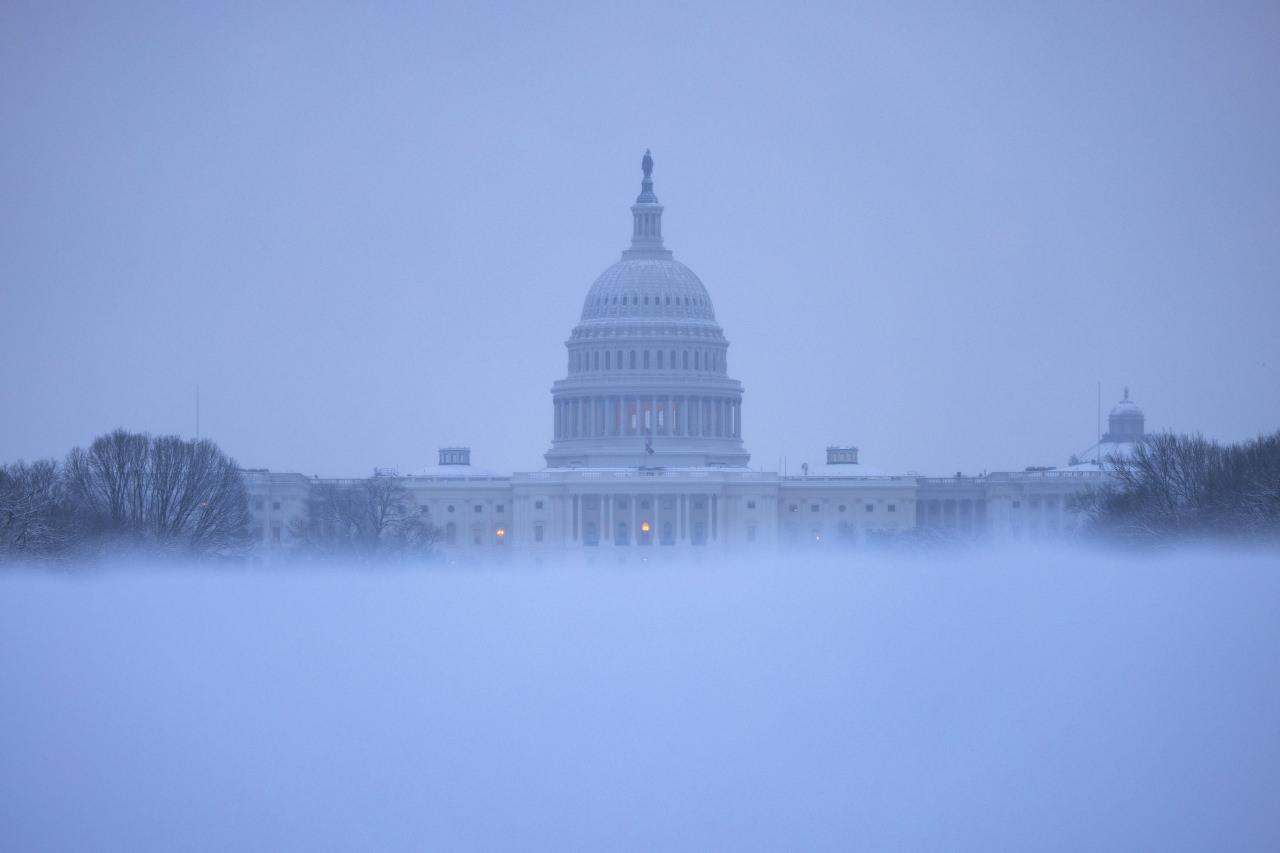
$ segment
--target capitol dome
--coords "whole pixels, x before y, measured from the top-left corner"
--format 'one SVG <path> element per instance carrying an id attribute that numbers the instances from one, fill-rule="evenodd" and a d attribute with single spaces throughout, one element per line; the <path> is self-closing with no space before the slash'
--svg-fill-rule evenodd
<path id="1" fill-rule="evenodd" d="M 546 458 L 550 467 L 744 467 L 749 457 L 741 442 L 741 384 L 727 376 L 728 343 L 716 321 L 710 294 L 695 273 L 674 258 L 663 242 L 661 223 L 663 209 L 653 190 L 651 155 L 647 151 L 642 162 L 643 177 L 640 194 L 631 208 L 633 219 L 632 241 L 619 260 L 599 275 L 587 293 L 579 322 L 567 342 L 569 374 L 553 386 L 553 445 Z"/>
<path id="2" fill-rule="evenodd" d="M 671 258 L 633 258 L 625 258 L 607 269 L 597 278 L 587 295 L 581 317 L 582 323 L 623 318 L 650 319 L 668 319 L 715 322 L 714 310 L 708 293 L 699 278 L 685 265 Z"/>

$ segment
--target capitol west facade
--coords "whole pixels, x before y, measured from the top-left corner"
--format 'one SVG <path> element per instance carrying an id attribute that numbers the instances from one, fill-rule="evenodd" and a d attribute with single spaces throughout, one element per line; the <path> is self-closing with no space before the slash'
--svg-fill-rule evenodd
<path id="1" fill-rule="evenodd" d="M 653 189 L 651 157 L 645 152 L 641 191 L 634 204 L 631 245 L 589 288 L 580 319 L 567 340 L 567 372 L 552 387 L 551 443 L 543 470 L 505 475 L 473 468 L 468 447 L 440 448 L 437 466 L 399 478 L 410 499 L 429 514 L 445 552 L 498 555 L 504 549 L 531 552 L 576 549 L 623 554 L 639 549 L 708 551 L 776 545 L 851 546 L 922 529 L 950 536 L 1012 540 L 1066 535 L 1079 524 L 1070 496 L 1102 481 L 1106 456 L 1127 451 L 1144 437 L 1143 414 L 1127 397 L 1112 411 L 1108 435 L 1085 455 L 1093 461 L 1054 469 L 939 478 L 880 473 L 859 464 L 857 447 L 827 447 L 825 462 L 794 474 L 750 470 L 744 441 L 743 385 L 729 374 L 728 341 L 716 320 L 711 297 L 699 278 L 664 246 L 661 206 Z M 245 471 L 258 555 L 266 558 L 291 548 L 294 532 L 309 518 L 317 486 L 338 481 L 262 470 Z"/>

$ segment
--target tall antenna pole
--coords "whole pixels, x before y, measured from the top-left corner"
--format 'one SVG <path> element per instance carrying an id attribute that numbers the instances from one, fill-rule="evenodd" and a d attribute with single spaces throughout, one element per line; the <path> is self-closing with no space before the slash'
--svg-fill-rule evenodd
<path id="1" fill-rule="evenodd" d="M 1100 466 L 1102 432 L 1101 427 L 1101 381 L 1099 380 L 1097 386 L 1097 416 L 1096 420 L 1097 440 L 1095 447 L 1095 460 Z"/>
<path id="2" fill-rule="evenodd" d="M 198 442 L 200 438 L 200 387 L 197 382 L 196 393 L 196 429 L 195 433 L 196 441 Z"/>

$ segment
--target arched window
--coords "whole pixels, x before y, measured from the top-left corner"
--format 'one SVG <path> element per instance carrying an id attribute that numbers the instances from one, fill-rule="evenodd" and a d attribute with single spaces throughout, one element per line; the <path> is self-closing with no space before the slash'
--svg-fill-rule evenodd
<path id="1" fill-rule="evenodd" d="M 636 359 L 637 353 L 633 349 L 630 353 L 630 369 L 636 369 L 637 357 Z"/>
<path id="2" fill-rule="evenodd" d="M 647 350 L 643 352 L 643 365 L 644 369 L 648 369 L 650 366 L 650 354 Z"/>
<path id="3" fill-rule="evenodd" d="M 689 368 L 689 351 L 684 351 L 683 356 L 683 369 L 688 370 Z"/>
<path id="4" fill-rule="evenodd" d="M 623 353 L 620 349 L 616 354 L 616 366 L 620 371 L 623 367 Z"/>
<path id="5" fill-rule="evenodd" d="M 664 353 L 661 351 L 657 351 L 657 361 L 656 365 L 657 369 L 664 369 Z"/>
<path id="6" fill-rule="evenodd" d="M 677 365 L 677 359 L 675 351 L 670 351 L 670 360 L 669 362 L 671 369 L 675 369 Z"/>
<path id="7" fill-rule="evenodd" d="M 600 364 L 599 351 L 595 351 L 593 354 L 593 370 L 600 370 Z"/>
<path id="8" fill-rule="evenodd" d="M 606 371 L 610 369 L 610 357 L 611 353 L 609 351 L 605 351 L 604 367 Z"/>

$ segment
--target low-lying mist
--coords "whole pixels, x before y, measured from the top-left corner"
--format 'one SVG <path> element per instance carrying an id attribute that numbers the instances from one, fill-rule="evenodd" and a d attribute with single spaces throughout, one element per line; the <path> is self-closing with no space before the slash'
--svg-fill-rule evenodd
<path id="1" fill-rule="evenodd" d="M 1200 549 L 1134 557 L 1094 550 L 879 554 L 681 564 L 499 566 L 317 571 L 169 567 L 11 570 L 0 573 L 0 849 L 34 850 L 1272 850 L 1280 844 L 1280 562 L 1275 553 Z"/>

